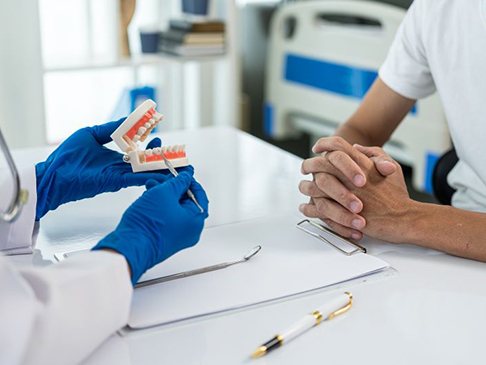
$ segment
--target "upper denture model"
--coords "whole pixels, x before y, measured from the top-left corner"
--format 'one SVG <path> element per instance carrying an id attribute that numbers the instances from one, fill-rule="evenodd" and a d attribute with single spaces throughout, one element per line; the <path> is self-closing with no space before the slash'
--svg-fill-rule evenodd
<path id="1" fill-rule="evenodd" d="M 111 137 L 121 150 L 126 153 L 123 160 L 131 164 L 133 172 L 150 171 L 164 169 L 168 168 L 164 161 L 162 154 L 169 160 L 175 168 L 189 165 L 185 150 L 185 145 L 178 145 L 158 147 L 152 149 L 140 150 L 138 143 L 143 142 L 163 118 L 163 115 L 156 111 L 156 103 L 149 99 L 144 102 L 134 110 L 120 126 L 112 133 Z"/>

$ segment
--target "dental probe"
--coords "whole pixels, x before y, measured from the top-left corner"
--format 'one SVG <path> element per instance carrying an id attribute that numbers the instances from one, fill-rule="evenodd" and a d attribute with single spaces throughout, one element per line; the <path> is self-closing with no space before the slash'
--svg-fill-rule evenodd
<path id="1" fill-rule="evenodd" d="M 161 155 L 165 163 L 169 170 L 173 175 L 175 177 L 177 177 L 179 175 L 175 168 L 173 166 L 171 162 L 165 157 L 164 153 L 161 154 Z M 187 193 L 189 197 L 196 205 L 200 210 L 202 214 L 204 211 L 204 210 L 200 204 L 198 202 L 193 192 L 189 189 L 188 189 Z"/>
<path id="2" fill-rule="evenodd" d="M 135 288 L 139 288 L 169 281 L 187 277 L 205 273 L 222 269 L 241 263 L 249 261 L 253 257 L 263 248 L 259 245 L 253 248 L 242 258 L 238 260 L 218 264 L 200 268 L 182 272 L 158 278 L 148 280 L 140 282 L 135 285 Z"/>

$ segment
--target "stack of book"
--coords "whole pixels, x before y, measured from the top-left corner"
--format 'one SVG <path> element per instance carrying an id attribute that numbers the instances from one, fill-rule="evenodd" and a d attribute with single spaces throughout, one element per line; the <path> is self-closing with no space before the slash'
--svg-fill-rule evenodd
<path id="1" fill-rule="evenodd" d="M 174 19 L 170 21 L 170 26 L 168 30 L 161 33 L 160 40 L 159 51 L 182 56 L 208 56 L 225 54 L 225 23 L 220 21 L 200 21 L 180 20 Z"/>

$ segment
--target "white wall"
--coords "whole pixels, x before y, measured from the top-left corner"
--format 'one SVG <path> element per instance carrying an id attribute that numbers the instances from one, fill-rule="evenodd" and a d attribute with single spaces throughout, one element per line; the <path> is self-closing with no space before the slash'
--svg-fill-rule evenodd
<path id="1" fill-rule="evenodd" d="M 0 127 L 10 147 L 38 146 L 45 143 L 45 125 L 41 50 L 40 41 L 40 32 L 38 10 L 38 2 L 31 0 L 1 0 L 0 5 Z"/>

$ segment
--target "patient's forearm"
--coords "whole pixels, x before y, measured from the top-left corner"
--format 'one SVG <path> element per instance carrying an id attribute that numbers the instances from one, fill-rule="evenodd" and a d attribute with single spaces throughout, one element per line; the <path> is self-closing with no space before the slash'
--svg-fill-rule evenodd
<path id="1" fill-rule="evenodd" d="M 338 128 L 335 135 L 343 138 L 351 144 L 355 144 L 355 143 L 359 144 L 363 146 L 377 146 L 373 142 L 372 138 L 361 130 L 357 128 L 350 124 L 345 123 Z"/>
<path id="2" fill-rule="evenodd" d="M 418 245 L 443 251 L 454 255 L 486 262 L 486 214 L 467 211 L 447 206 L 417 202 L 406 220 L 406 228 L 404 232 L 403 242 L 413 243 Z"/>
<path id="3" fill-rule="evenodd" d="M 378 78 L 372 86 L 359 107 L 353 115 L 337 130 L 336 135 L 340 136 L 352 144 L 357 143 L 366 146 L 381 146 L 386 142 L 402 120 L 414 105 L 415 101 L 404 97 L 394 91 Z"/>

